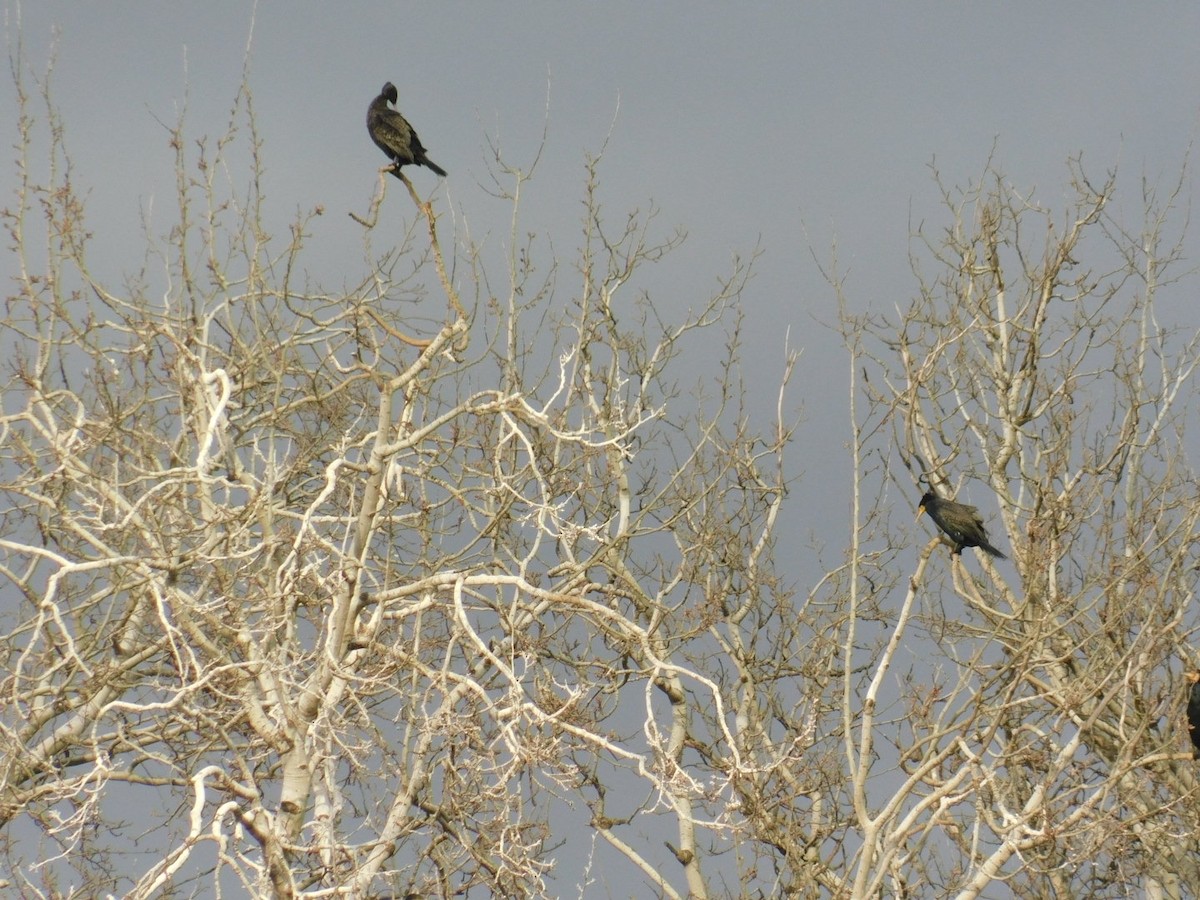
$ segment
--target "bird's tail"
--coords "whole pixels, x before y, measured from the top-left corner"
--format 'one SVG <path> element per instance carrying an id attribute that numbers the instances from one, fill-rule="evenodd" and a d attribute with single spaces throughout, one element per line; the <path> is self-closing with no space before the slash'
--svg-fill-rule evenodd
<path id="1" fill-rule="evenodd" d="M 446 171 L 423 155 L 418 161 L 420 163 L 424 165 L 438 175 L 444 177 L 448 174 Z"/>
<path id="2" fill-rule="evenodd" d="M 983 550 L 993 557 L 1000 559 L 1007 559 L 1006 555 L 1004 554 L 996 548 L 985 541 L 983 541 L 979 544 L 979 548 Z"/>

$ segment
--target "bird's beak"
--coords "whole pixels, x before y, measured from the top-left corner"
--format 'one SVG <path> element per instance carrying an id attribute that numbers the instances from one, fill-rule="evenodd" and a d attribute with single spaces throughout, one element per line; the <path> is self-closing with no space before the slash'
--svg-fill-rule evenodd
<path id="1" fill-rule="evenodd" d="M 918 509 L 915 518 L 914 516 L 914 521 L 919 520 L 920 515 L 925 512 L 925 506 L 921 505 Z"/>

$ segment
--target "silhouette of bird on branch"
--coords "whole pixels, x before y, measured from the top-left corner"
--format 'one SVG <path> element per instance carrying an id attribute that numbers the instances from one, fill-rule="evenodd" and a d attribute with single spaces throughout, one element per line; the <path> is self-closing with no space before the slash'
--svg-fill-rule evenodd
<path id="1" fill-rule="evenodd" d="M 943 499 L 931 491 L 925 493 L 921 499 L 918 511 L 918 516 L 923 512 L 928 514 L 942 532 L 950 538 L 954 545 L 952 555 L 958 555 L 966 547 L 976 547 L 999 559 L 1007 559 L 1003 553 L 989 543 L 983 520 L 976 507 Z"/>
<path id="2" fill-rule="evenodd" d="M 380 95 L 372 100 L 367 113 L 367 127 L 372 140 L 392 162 L 392 174 L 401 179 L 400 169 L 405 165 L 417 164 L 425 166 L 440 176 L 446 176 L 446 171 L 430 160 L 415 130 L 399 112 L 388 106 L 397 102 L 398 93 L 396 88 L 390 81 L 383 85 Z"/>

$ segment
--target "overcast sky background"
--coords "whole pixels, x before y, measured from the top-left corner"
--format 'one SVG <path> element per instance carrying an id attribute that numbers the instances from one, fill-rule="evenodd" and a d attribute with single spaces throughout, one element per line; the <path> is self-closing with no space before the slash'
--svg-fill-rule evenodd
<path id="1" fill-rule="evenodd" d="M 435 195 L 445 223 L 496 249 L 506 241 L 510 209 L 490 194 L 488 139 L 498 140 L 509 163 L 527 168 L 549 129 L 537 176 L 525 193 L 524 227 L 550 238 L 565 263 L 579 245 L 585 158 L 605 145 L 601 197 L 613 223 L 632 210 L 659 207 L 659 236 L 683 226 L 688 241 L 647 281 L 668 318 L 700 303 L 729 268 L 732 254 L 764 251 L 745 299 L 748 375 L 770 394 L 783 365 L 785 327 L 804 354 L 792 393 L 810 417 L 800 447 L 807 478 L 797 497 L 820 495 L 849 474 L 822 473 L 823 465 L 844 466 L 846 362 L 835 334 L 817 323 L 835 321 L 836 303 L 812 256 L 826 263 L 835 241 L 851 303 L 890 310 L 915 291 L 908 260 L 913 226 L 947 224 L 929 164 L 952 186 L 979 176 L 990 155 L 1015 185 L 1058 209 L 1069 196 L 1066 159 L 1080 153 L 1095 179 L 1117 165 L 1122 178 L 1115 208 L 1138 221 L 1140 180 L 1172 181 L 1196 132 L 1200 107 L 1200 6 L 1176 3 L 834 4 L 613 3 L 573 4 L 222 2 L 175 4 L 40 1 L 5 7 L 10 50 L 20 16 L 26 66 L 40 74 L 54 49 L 53 92 L 65 122 L 75 184 L 86 186 L 95 265 L 115 279 L 142 263 L 141 215 L 163 232 L 173 223 L 173 159 L 162 122 L 174 124 L 186 96 L 188 134 L 216 138 L 228 121 L 250 43 L 249 73 L 264 151 L 268 216 L 281 236 L 294 213 L 323 204 L 328 214 L 314 222 L 306 260 L 310 277 L 330 289 L 357 281 L 362 271 L 361 229 L 344 214 L 366 208 L 382 156 L 365 135 L 364 109 L 386 79 L 399 85 L 400 106 L 449 180 L 415 169 L 417 190 Z M 406 201 L 384 210 L 399 230 L 412 215 Z M 14 137 L 10 84 L 0 95 L 6 132 Z"/>
<path id="2" fill-rule="evenodd" d="M 808 416 L 792 461 L 807 474 L 793 498 L 795 521 L 814 532 L 832 521 L 836 531 L 818 536 L 840 548 L 846 529 L 847 364 L 836 334 L 818 323 L 836 321 L 836 302 L 812 257 L 825 261 L 835 240 L 854 307 L 892 310 L 916 290 L 908 259 L 913 226 L 948 224 L 929 164 L 952 186 L 979 176 L 990 156 L 1011 181 L 1057 210 L 1070 195 L 1066 159 L 1079 153 L 1095 179 L 1118 166 L 1117 214 L 1138 223 L 1141 179 L 1172 184 L 1200 122 L 1200 4 L 1067 2 L 815 4 L 635 3 L 388 3 L 239 2 L 167 3 L 36 1 L 4 6 L 11 53 L 19 11 L 26 67 L 41 75 L 54 47 L 53 93 L 65 123 L 75 185 L 86 187 L 96 266 L 115 280 L 142 263 L 141 215 L 148 209 L 159 232 L 172 224 L 173 157 L 162 122 L 174 123 L 186 95 L 188 134 L 215 138 L 226 126 L 250 41 L 249 73 L 265 160 L 268 218 L 280 236 L 296 211 L 323 205 L 306 257 L 312 279 L 331 289 L 358 281 L 362 272 L 361 229 L 345 213 L 366 210 L 383 157 L 365 134 L 365 108 L 385 80 L 398 84 L 401 108 L 449 178 L 442 182 L 425 169 L 408 170 L 420 194 L 433 194 L 445 227 L 465 229 L 495 249 L 506 239 L 511 209 L 490 194 L 488 139 L 498 140 L 510 164 L 527 168 L 549 129 L 537 176 L 527 190 L 523 227 L 550 237 L 566 265 L 579 245 L 586 155 L 599 152 L 611 130 L 601 169 L 602 198 L 613 223 L 634 209 L 659 208 L 659 236 L 683 226 L 689 239 L 652 280 L 663 315 L 679 319 L 729 273 L 731 255 L 764 251 L 743 301 L 750 347 L 746 367 L 772 403 L 785 351 L 784 330 L 804 353 L 791 394 Z M 5 152 L 15 141 L 13 89 L 9 82 L 0 93 Z M 413 209 L 393 190 L 384 220 L 401 229 Z M 1200 319 L 1195 301 L 1185 297 L 1170 314 L 1194 328 Z M 837 505 L 832 520 L 804 513 L 825 503 Z M 920 490 L 902 500 L 910 517 Z"/>
<path id="3" fill-rule="evenodd" d="M 929 164 L 952 186 L 979 176 L 990 155 L 1012 182 L 1057 209 L 1068 197 L 1066 159 L 1080 153 L 1095 179 L 1115 165 L 1122 175 L 1116 207 L 1138 221 L 1140 178 L 1169 182 L 1176 176 L 1200 120 L 1200 6 L 1174 3 L 863 4 L 399 3 L 214 2 L 183 4 L 44 1 L 5 6 L 10 50 L 20 16 L 26 66 L 40 74 L 54 49 L 53 92 L 66 126 L 75 183 L 86 187 L 95 264 L 112 277 L 138 269 L 144 248 L 139 224 L 145 211 L 159 232 L 172 225 L 173 159 L 162 122 L 174 124 L 186 96 L 188 134 L 215 138 L 226 127 L 250 43 L 249 73 L 264 151 L 268 215 L 280 235 L 295 212 L 323 204 L 306 257 L 310 277 L 331 290 L 361 276 L 361 229 L 344 214 L 366 208 L 382 156 L 365 135 L 364 108 L 386 79 L 398 84 L 402 109 L 449 180 L 415 169 L 418 191 L 435 194 L 446 223 L 497 249 L 506 241 L 510 209 L 490 194 L 488 139 L 498 141 L 511 165 L 530 166 L 546 127 L 549 133 L 536 177 L 527 190 L 523 225 L 550 238 L 565 263 L 579 244 L 585 156 L 599 152 L 611 130 L 600 173 L 608 219 L 655 204 L 661 237 L 682 226 L 688 241 L 648 281 L 668 318 L 698 304 L 729 269 L 732 254 L 764 251 L 746 297 L 749 374 L 767 390 L 783 366 L 785 327 L 804 354 L 793 394 L 819 426 L 804 429 L 804 468 L 811 476 L 826 458 L 840 466 L 846 432 L 845 359 L 835 334 L 817 323 L 835 321 L 836 303 L 812 256 L 826 263 L 835 241 L 852 304 L 891 310 L 915 291 L 908 261 L 913 226 L 947 224 Z M 14 136 L 10 84 L 0 96 L 6 133 Z M 399 229 L 412 214 L 406 202 L 385 209 Z"/>

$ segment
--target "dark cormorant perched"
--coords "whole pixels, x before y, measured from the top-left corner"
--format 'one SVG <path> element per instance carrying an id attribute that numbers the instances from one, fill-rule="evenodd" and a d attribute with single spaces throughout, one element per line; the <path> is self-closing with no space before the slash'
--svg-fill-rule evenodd
<path id="1" fill-rule="evenodd" d="M 1194 671 L 1186 674 L 1186 679 L 1192 683 L 1187 706 L 1187 716 L 1190 734 L 1192 742 L 1197 751 L 1200 751 L 1200 671 Z"/>
<path id="2" fill-rule="evenodd" d="M 373 141 L 393 163 L 392 173 L 399 178 L 401 166 L 412 164 L 424 165 L 440 176 L 445 176 L 447 172 L 427 158 L 426 152 L 415 131 L 403 116 L 397 111 L 389 108 L 389 103 L 394 105 L 398 98 L 397 88 L 390 82 L 383 84 L 381 92 L 370 104 L 367 115 L 367 127 Z"/>
<path id="3" fill-rule="evenodd" d="M 983 521 L 976 507 L 942 499 L 932 492 L 926 492 L 921 499 L 918 515 L 922 512 L 928 513 L 938 527 L 948 536 L 954 544 L 953 554 L 961 554 L 963 547 L 978 547 L 994 557 L 1004 559 L 1005 555 L 989 543 Z"/>

